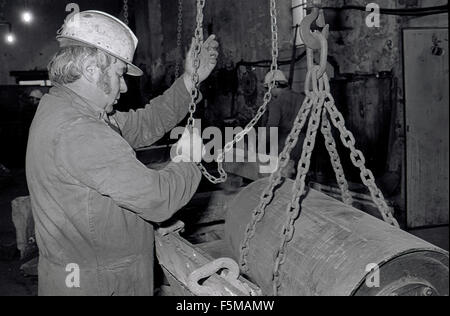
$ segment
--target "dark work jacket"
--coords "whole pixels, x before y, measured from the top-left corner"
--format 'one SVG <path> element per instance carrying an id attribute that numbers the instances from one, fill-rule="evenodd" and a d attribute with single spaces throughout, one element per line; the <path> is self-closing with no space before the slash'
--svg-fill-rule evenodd
<path id="1" fill-rule="evenodd" d="M 40 252 L 39 271 L 39 295 L 153 295 L 154 228 L 151 223 L 160 223 L 170 218 L 174 213 L 187 204 L 197 190 L 202 175 L 195 165 L 189 163 L 171 164 L 165 169 L 158 172 L 147 168 L 137 160 L 133 149 L 153 144 L 180 122 L 187 115 L 190 96 L 181 78 L 163 95 L 153 100 L 143 109 L 126 113 L 116 113 L 112 119 L 120 129 L 123 137 L 107 124 L 105 113 L 92 107 L 72 91 L 64 87 L 55 87 L 42 100 L 33 122 L 28 145 L 26 170 L 36 228 L 37 240 Z M 78 267 L 80 279 L 77 283 Z"/>

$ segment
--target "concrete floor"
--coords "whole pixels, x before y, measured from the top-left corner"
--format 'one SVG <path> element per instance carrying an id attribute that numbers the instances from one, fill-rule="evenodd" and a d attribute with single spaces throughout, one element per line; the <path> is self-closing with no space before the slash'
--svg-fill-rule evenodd
<path id="1" fill-rule="evenodd" d="M 4 187 L 0 187 L 0 296 L 33 296 L 37 295 L 37 278 L 24 277 L 19 269 L 24 262 L 19 261 L 17 252 L 15 250 L 15 230 L 11 218 L 11 201 L 18 197 L 28 195 L 28 192 L 25 178 L 25 174 L 23 170 L 12 170 L 13 178 L 11 183 Z M 435 228 L 415 230 L 411 233 L 440 247 L 448 251 L 449 249 L 449 226 Z"/>

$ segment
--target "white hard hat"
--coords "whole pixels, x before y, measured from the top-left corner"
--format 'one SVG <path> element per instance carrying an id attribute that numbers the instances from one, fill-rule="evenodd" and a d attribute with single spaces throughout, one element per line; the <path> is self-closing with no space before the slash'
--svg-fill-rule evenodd
<path id="1" fill-rule="evenodd" d="M 29 96 L 37 99 L 42 99 L 43 95 L 43 94 L 40 90 L 36 89 L 37 90 L 33 90 L 30 94 Z"/>
<path id="2" fill-rule="evenodd" d="M 273 79 L 275 79 L 275 82 L 280 83 L 288 84 L 288 81 L 286 77 L 282 71 L 280 70 L 274 70 L 276 71 L 271 71 L 266 75 L 265 80 L 264 82 L 265 86 L 269 86 Z"/>
<path id="3" fill-rule="evenodd" d="M 142 70 L 132 64 L 134 56 L 138 43 L 138 39 L 128 26 L 118 19 L 104 12 L 91 10 L 77 13 L 66 20 L 62 28 L 58 33 L 57 39 L 62 47 L 78 45 L 85 45 L 95 47 L 115 57 L 124 62 L 128 65 L 128 69 L 127 74 L 134 76 L 143 76 Z"/>

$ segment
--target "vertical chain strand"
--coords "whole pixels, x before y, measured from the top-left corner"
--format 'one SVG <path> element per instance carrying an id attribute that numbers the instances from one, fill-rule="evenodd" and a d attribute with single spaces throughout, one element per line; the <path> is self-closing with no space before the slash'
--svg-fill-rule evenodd
<path id="1" fill-rule="evenodd" d="M 342 195 L 342 201 L 351 207 L 353 203 L 353 199 L 350 193 L 348 184 L 341 162 L 337 149 L 336 143 L 331 131 L 331 125 L 327 116 L 327 110 L 325 106 L 322 116 L 322 126 L 321 131 L 324 137 L 325 141 L 325 145 L 329 154 L 332 166 L 336 175 L 336 179 L 339 187 L 340 187 Z"/>
<path id="2" fill-rule="evenodd" d="M 279 161 L 276 172 L 272 174 L 267 188 L 263 192 L 258 207 L 253 211 L 252 220 L 247 226 L 244 239 L 241 245 L 240 258 L 240 264 L 243 271 L 248 272 L 249 270 L 248 257 L 250 250 L 250 241 L 255 236 L 257 224 L 263 219 L 267 207 L 271 202 L 273 200 L 275 188 L 282 182 L 282 172 L 287 166 L 290 160 L 290 154 L 297 144 L 301 130 L 302 130 L 306 123 L 312 107 L 317 101 L 307 96 L 294 122 L 294 127 L 286 140 L 285 147 L 279 157 Z"/>
<path id="3" fill-rule="evenodd" d="M 365 159 L 361 151 L 356 150 L 354 135 L 345 128 L 345 121 L 342 115 L 337 109 L 330 91 L 329 79 L 326 73 L 321 72 L 322 66 L 314 64 L 313 51 L 309 48 L 308 55 L 308 71 L 305 84 L 306 99 L 295 121 L 293 129 L 290 134 L 280 158 L 280 163 L 277 170 L 271 177 L 268 187 L 264 190 L 258 207 L 253 211 L 252 218 L 246 229 L 244 239 L 241 245 L 240 264 L 243 271 L 249 273 L 248 257 L 250 252 L 250 240 L 255 237 L 257 225 L 264 217 L 266 209 L 274 197 L 274 190 L 281 182 L 280 170 L 286 166 L 290 157 L 290 152 L 297 142 L 299 135 L 305 124 L 312 106 L 312 113 L 309 121 L 306 138 L 303 145 L 302 155 L 298 167 L 296 179 L 292 189 L 292 199 L 286 207 L 286 221 L 282 229 L 280 245 L 275 254 L 273 269 L 273 292 L 276 297 L 282 285 L 281 278 L 281 266 L 286 262 L 288 245 L 292 240 L 295 234 L 295 222 L 300 217 L 301 207 L 301 200 L 306 192 L 306 178 L 310 169 L 312 155 L 315 145 L 318 131 L 320 126 L 328 150 L 338 183 L 341 189 L 344 202 L 351 205 L 352 201 L 347 182 L 337 150 L 335 141 L 331 131 L 331 125 L 327 116 L 328 112 L 335 127 L 340 131 L 343 144 L 352 151 L 350 155 L 353 164 L 361 170 L 361 178 L 363 182 L 369 189 L 375 203 L 379 208 L 384 220 L 391 225 L 399 227 L 397 222 L 387 204 L 382 193 L 377 186 L 372 172 L 365 167 Z M 320 32 L 319 36 L 322 44 L 321 53 L 322 57 L 328 55 L 328 48 L 325 35 Z"/>
<path id="4" fill-rule="evenodd" d="M 194 116 L 196 111 L 196 102 L 199 96 L 199 76 L 198 72 L 200 67 L 200 55 L 202 47 L 203 39 L 203 18 L 204 20 L 203 10 L 206 4 L 206 0 L 197 0 L 197 13 L 195 35 L 194 40 L 193 57 L 194 61 L 193 63 L 194 73 L 192 79 L 193 87 L 191 91 L 191 101 L 189 107 L 189 117 L 187 125 L 187 128 L 195 128 L 195 120 Z"/>
<path id="5" fill-rule="evenodd" d="M 264 96 L 263 103 L 257 112 L 255 116 L 242 132 L 238 133 L 234 139 L 225 145 L 224 150 L 219 152 L 217 160 L 220 177 L 217 178 L 210 174 L 202 164 L 198 164 L 199 167 L 203 174 L 211 183 L 216 184 L 224 183 L 227 179 L 227 175 L 223 167 L 224 158 L 226 153 L 232 151 L 235 145 L 244 139 L 245 136 L 250 132 L 263 116 L 267 110 L 268 105 L 272 99 L 272 92 L 276 83 L 275 76 L 270 83 L 267 91 Z M 277 5 L 276 0 L 270 0 L 270 6 L 271 28 L 272 50 L 271 48 L 272 59 L 271 70 L 278 70 L 278 58 L 279 54 L 278 37 Z M 202 8 L 198 6 L 197 19 L 197 28 L 195 33 L 197 38 L 200 33 L 198 25 L 203 23 L 203 11 L 204 3 Z M 194 122 L 193 116 L 196 110 L 195 105 L 191 105 L 190 112 L 189 126 L 193 126 Z"/>
<path id="6" fill-rule="evenodd" d="M 317 136 L 321 120 L 321 115 L 324 107 L 326 96 L 325 91 L 321 91 L 316 94 L 314 105 L 308 127 L 300 161 L 298 165 L 298 170 L 296 179 L 292 191 L 292 199 L 286 209 L 286 222 L 282 228 L 281 237 L 281 243 L 276 253 L 273 269 L 273 287 L 274 295 L 277 296 L 281 285 L 281 279 L 280 268 L 285 262 L 287 254 L 287 246 L 294 236 L 295 232 L 295 221 L 300 215 L 301 206 L 300 205 L 302 196 L 306 193 L 306 178 L 310 168 L 312 154 L 314 150 Z M 317 74 L 319 67 L 317 66 L 313 68 L 313 80 L 317 80 Z"/>
<path id="7" fill-rule="evenodd" d="M 177 32 L 177 47 L 175 73 L 175 78 L 179 78 L 180 76 L 180 70 L 183 58 L 182 38 L 183 26 L 183 0 L 179 0 L 178 3 L 178 11 Z"/>
<path id="8" fill-rule="evenodd" d="M 361 171 L 360 176 L 364 185 L 369 189 L 372 198 L 379 210 L 384 221 L 393 226 L 399 228 L 400 226 L 398 222 L 393 215 L 391 210 L 387 204 L 381 191 L 376 184 L 374 175 L 365 165 L 366 161 L 362 152 L 356 149 L 356 141 L 352 133 L 345 127 L 345 120 L 342 114 L 337 109 L 331 93 L 327 93 L 327 96 L 330 101 L 326 103 L 326 107 L 329 113 L 334 126 L 341 132 L 341 140 L 346 148 L 350 149 L 351 153 L 350 155 L 352 163 Z"/>

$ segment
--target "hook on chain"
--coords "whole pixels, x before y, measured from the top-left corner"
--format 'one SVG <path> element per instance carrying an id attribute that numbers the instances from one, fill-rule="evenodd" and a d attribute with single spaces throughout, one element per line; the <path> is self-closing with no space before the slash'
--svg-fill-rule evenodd
<path id="1" fill-rule="evenodd" d="M 326 71 L 328 52 L 328 47 L 329 25 L 326 24 L 324 14 L 321 8 L 321 0 L 314 0 L 312 4 L 313 5 L 311 13 L 306 16 L 301 23 L 300 30 L 301 37 L 307 49 L 308 65 L 308 70 L 313 72 L 314 64 L 314 50 L 320 50 L 320 67 L 317 74 L 317 78 L 321 78 Z M 312 32 L 311 29 L 313 22 L 316 22 L 317 26 L 322 27 L 322 31 L 316 31 Z"/>

